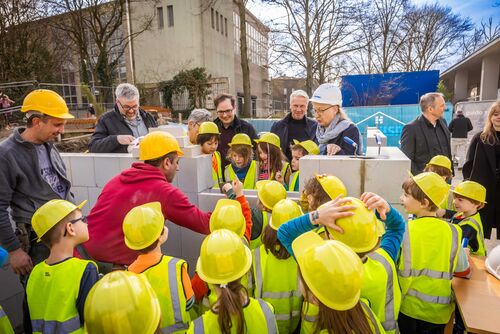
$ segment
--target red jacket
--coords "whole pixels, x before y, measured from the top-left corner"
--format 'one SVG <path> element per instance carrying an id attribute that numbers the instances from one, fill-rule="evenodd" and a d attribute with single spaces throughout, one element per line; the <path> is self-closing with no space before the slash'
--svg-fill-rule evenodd
<path id="1" fill-rule="evenodd" d="M 138 254 L 127 247 L 124 242 L 124 235 L 122 229 L 122 223 L 127 213 L 134 207 L 150 202 L 157 201 L 161 203 L 163 215 L 167 219 L 176 224 L 187 228 L 199 233 L 209 234 L 209 221 L 211 213 L 201 211 L 197 207 L 190 203 L 187 197 L 180 190 L 169 183 L 159 169 L 143 163 L 133 163 L 131 168 L 123 171 L 108 182 L 102 191 L 95 205 L 88 216 L 88 227 L 90 239 L 84 245 L 85 249 L 95 260 L 117 264 L 130 265 L 136 258 Z"/>

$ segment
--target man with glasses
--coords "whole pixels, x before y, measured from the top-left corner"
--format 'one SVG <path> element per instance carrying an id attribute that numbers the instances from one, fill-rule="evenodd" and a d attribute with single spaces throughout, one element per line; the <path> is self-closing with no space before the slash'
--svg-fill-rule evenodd
<path id="1" fill-rule="evenodd" d="M 217 113 L 217 117 L 214 121 L 217 125 L 221 134 L 220 135 L 218 150 L 220 152 L 222 160 L 222 170 L 230 162 L 225 159 L 229 148 L 229 144 L 236 133 L 245 133 L 253 140 L 258 139 L 255 129 L 250 123 L 241 119 L 236 116 L 235 102 L 235 98 L 228 94 L 221 94 L 214 99 L 214 103 Z"/>
<path id="2" fill-rule="evenodd" d="M 153 116 L 139 108 L 139 91 L 135 86 L 127 83 L 124 83 L 117 86 L 115 91 L 116 103 L 113 110 L 103 114 L 99 119 L 89 144 L 89 150 L 93 153 L 127 153 L 128 146 L 137 138 L 144 136 L 149 132 L 149 128 L 158 126 Z"/>

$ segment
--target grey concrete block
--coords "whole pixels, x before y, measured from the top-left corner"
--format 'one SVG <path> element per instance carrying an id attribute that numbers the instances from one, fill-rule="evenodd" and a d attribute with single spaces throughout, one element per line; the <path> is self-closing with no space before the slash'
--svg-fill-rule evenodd
<path id="1" fill-rule="evenodd" d="M 361 159 L 351 158 L 344 156 L 316 156 L 319 160 L 319 167 L 320 174 L 330 174 L 338 177 L 346 185 L 348 196 L 359 197 L 363 191 L 363 183 L 362 166 L 363 162 Z"/>
<path id="2" fill-rule="evenodd" d="M 107 184 L 110 179 L 119 174 L 121 170 L 120 167 L 120 158 L 115 156 L 107 155 L 106 156 L 94 157 L 95 182 L 98 187 L 103 187 Z"/>
<path id="3" fill-rule="evenodd" d="M 163 125 L 156 128 L 150 128 L 148 132 L 161 131 L 167 132 L 171 134 L 175 137 L 185 136 L 185 131 L 183 127 L 179 125 Z"/>
<path id="4" fill-rule="evenodd" d="M 162 252 L 167 255 L 181 258 L 181 230 L 180 232 L 181 227 L 169 221 L 166 221 L 166 225 L 169 231 L 168 239 L 167 239 L 166 243 L 161 246 Z"/>
<path id="5" fill-rule="evenodd" d="M 186 192 L 199 192 L 209 188 L 212 186 L 211 165 L 211 157 L 208 155 L 201 155 L 193 158 L 181 157 L 179 163 L 179 170 L 176 175 L 179 188 Z"/>
<path id="6" fill-rule="evenodd" d="M 193 157 L 198 156 L 202 154 L 200 145 L 189 145 L 187 146 L 182 148 L 182 152 L 184 153 L 184 157 Z"/>
<path id="7" fill-rule="evenodd" d="M 183 135 L 181 136 L 177 136 L 175 137 L 179 145 L 182 149 L 184 148 L 192 145 L 187 136 Z"/>
<path id="8" fill-rule="evenodd" d="M 74 195 L 75 201 L 75 203 L 79 204 L 85 200 L 89 200 L 89 198 L 88 187 L 73 187 L 72 186 L 71 191 Z M 82 208 L 82 213 L 87 216 L 89 212 L 91 207 L 90 203 L 88 203 Z"/>
<path id="9" fill-rule="evenodd" d="M 218 200 L 226 197 L 225 195 L 211 190 L 212 191 L 207 191 L 199 193 L 198 196 L 198 205 L 199 209 L 205 211 L 212 212 L 215 207 L 215 205 Z"/>
<path id="10" fill-rule="evenodd" d="M 70 157 L 70 162 L 72 178 L 73 182 L 72 186 L 78 186 L 95 187 L 96 185 L 95 179 L 94 160 L 93 156 L 89 155 L 81 154 L 75 154 Z"/>
<path id="11" fill-rule="evenodd" d="M 95 205 L 99 196 L 102 191 L 102 188 L 98 187 L 90 187 L 92 188 L 87 188 L 88 190 L 89 203 L 86 205 L 88 205 L 90 209 Z"/>
<path id="12" fill-rule="evenodd" d="M 186 259 L 186 258 L 193 259 L 197 259 L 199 255 L 200 247 L 202 242 L 207 235 L 200 234 L 185 228 L 181 228 L 181 258 Z"/>
<path id="13" fill-rule="evenodd" d="M 317 173 L 319 173 L 319 161 L 318 156 L 307 155 L 303 157 L 299 160 L 299 169 L 300 173 L 299 184 L 299 191 L 302 191 L 304 188 L 305 182 L 315 175 Z"/>
<path id="14" fill-rule="evenodd" d="M 69 181 L 73 184 L 72 177 L 71 167 L 70 162 L 70 158 L 67 154 L 63 153 L 61 153 L 61 157 L 63 161 L 66 168 L 67 177 Z"/>

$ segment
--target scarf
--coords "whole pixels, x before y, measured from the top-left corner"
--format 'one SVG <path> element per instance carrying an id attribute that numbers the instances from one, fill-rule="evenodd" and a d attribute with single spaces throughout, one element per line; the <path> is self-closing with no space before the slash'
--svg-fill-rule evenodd
<path id="1" fill-rule="evenodd" d="M 340 121 L 340 116 L 338 113 L 327 128 L 318 125 L 316 132 L 316 136 L 320 145 L 320 151 L 324 152 L 324 149 L 330 140 L 337 138 L 340 134 L 348 128 L 352 123 L 351 121 L 346 119 Z"/>

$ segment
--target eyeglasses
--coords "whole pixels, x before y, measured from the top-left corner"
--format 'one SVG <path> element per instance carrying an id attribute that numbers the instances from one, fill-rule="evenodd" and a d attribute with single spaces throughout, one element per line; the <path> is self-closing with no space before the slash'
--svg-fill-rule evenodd
<path id="1" fill-rule="evenodd" d="M 232 113 L 233 109 L 230 109 L 226 110 L 220 110 L 216 112 L 220 115 L 227 114 L 228 114 Z"/>
<path id="2" fill-rule="evenodd" d="M 118 103 L 124 111 L 129 112 L 127 111 L 133 110 L 135 111 L 139 109 L 139 105 L 130 106 L 126 105 L 123 105 L 121 102 L 117 100 Z"/>
<path id="3" fill-rule="evenodd" d="M 333 106 L 333 105 L 326 108 L 319 110 L 321 109 L 315 109 L 313 108 L 314 113 L 318 114 L 322 114 L 327 110 L 333 107 Z"/>
<path id="4" fill-rule="evenodd" d="M 88 220 L 87 216 L 82 216 L 82 217 L 69 221 L 69 223 L 74 224 L 80 221 L 81 221 L 86 224 L 88 224 Z"/>

